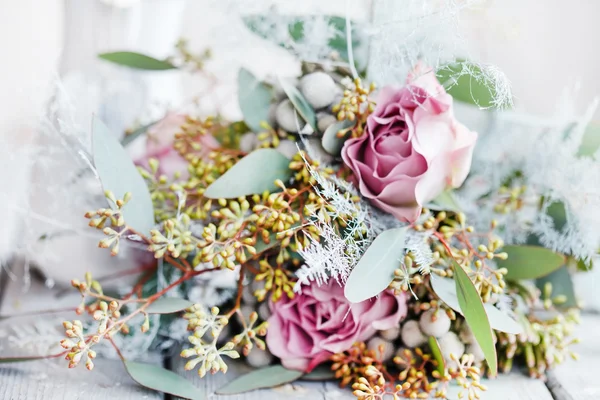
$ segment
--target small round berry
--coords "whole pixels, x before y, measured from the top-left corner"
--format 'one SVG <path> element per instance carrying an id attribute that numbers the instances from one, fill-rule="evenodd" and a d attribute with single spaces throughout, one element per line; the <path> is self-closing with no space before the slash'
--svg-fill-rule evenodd
<path id="1" fill-rule="evenodd" d="M 464 354 L 465 348 L 464 344 L 454 332 L 448 332 L 437 340 L 438 341 L 442 355 L 448 366 L 452 367 L 456 367 L 456 363 L 451 359 L 450 354 L 454 354 L 458 359 Z"/>
<path id="2" fill-rule="evenodd" d="M 403 342 L 405 346 L 413 348 L 419 346 L 423 344 L 427 341 L 427 337 L 424 336 L 420 329 L 419 324 L 416 320 L 409 320 L 403 324 L 401 333 L 401 337 Z"/>
<path id="3" fill-rule="evenodd" d="M 332 77 L 324 72 L 314 72 L 303 77 L 300 81 L 300 90 L 310 105 L 316 109 L 327 107 L 332 103 L 335 97 L 337 87 Z"/>
<path id="4" fill-rule="evenodd" d="M 390 360 L 394 354 L 394 348 L 393 344 L 389 341 L 377 336 L 375 336 L 368 341 L 367 346 L 368 349 L 375 352 L 376 358 L 380 359 L 385 362 Z M 379 346 L 383 346 L 383 353 L 380 352 Z"/>
<path id="5" fill-rule="evenodd" d="M 259 143 L 256 133 L 250 132 L 241 136 L 239 146 L 240 150 L 244 152 L 248 153 L 256 149 Z"/>
<path id="6" fill-rule="evenodd" d="M 278 151 L 285 156 L 290 159 L 298 152 L 298 148 L 295 142 L 294 142 L 290 140 L 281 140 L 277 148 L 277 152 Z"/>
<path id="7" fill-rule="evenodd" d="M 400 327 L 394 327 L 386 330 L 380 331 L 379 332 L 379 336 L 386 340 L 393 341 L 397 339 L 400 335 L 401 330 Z"/>
<path id="8" fill-rule="evenodd" d="M 255 368 L 259 368 L 267 366 L 272 362 L 273 356 L 266 350 L 261 350 L 255 347 L 254 347 L 246 357 L 246 362 L 251 366 Z"/>
<path id="9" fill-rule="evenodd" d="M 294 107 L 290 100 L 284 100 L 277 106 L 276 113 L 276 120 L 279 126 L 283 129 L 288 132 L 295 133 L 302 129 L 304 123 L 300 115 L 296 112 Z"/>
<path id="10" fill-rule="evenodd" d="M 447 314 L 442 310 L 434 309 L 430 309 L 421 314 L 419 322 L 422 331 L 425 335 L 430 336 L 434 336 L 438 338 L 442 336 L 448 332 L 450 327 L 451 321 Z"/>
<path id="11" fill-rule="evenodd" d="M 475 362 L 480 362 L 484 361 L 485 357 L 485 356 L 479 344 L 475 341 L 473 342 L 467 346 L 466 353 L 468 354 L 472 354 L 474 357 Z"/>
<path id="12" fill-rule="evenodd" d="M 328 127 L 337 122 L 337 118 L 334 116 L 330 114 L 325 113 L 321 113 L 318 117 L 317 125 L 319 132 L 323 133 Z"/>

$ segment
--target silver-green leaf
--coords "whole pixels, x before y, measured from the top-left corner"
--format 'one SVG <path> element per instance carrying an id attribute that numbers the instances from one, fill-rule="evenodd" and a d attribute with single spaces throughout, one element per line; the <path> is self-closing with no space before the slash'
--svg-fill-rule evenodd
<path id="1" fill-rule="evenodd" d="M 452 190 L 446 190 L 440 194 L 430 203 L 425 206 L 427 208 L 438 211 L 444 211 L 461 212 L 461 208 Z"/>
<path id="2" fill-rule="evenodd" d="M 120 65 L 135 69 L 146 70 L 155 70 L 153 71 L 177 69 L 177 66 L 166 60 L 160 60 L 140 53 L 124 51 L 120 51 L 118 52 L 103 53 L 98 55 L 99 58 Z"/>
<path id="3" fill-rule="evenodd" d="M 343 147 L 344 143 L 349 136 L 351 132 L 349 128 L 353 127 L 356 123 L 355 121 L 345 120 L 334 123 L 327 128 L 323 134 L 322 141 L 322 145 L 324 150 L 328 153 L 334 156 L 339 156 Z M 342 137 L 338 137 L 338 132 L 343 130 L 347 130 Z"/>
<path id="4" fill-rule="evenodd" d="M 278 189 L 274 182 L 279 179 L 285 182 L 291 177 L 292 172 L 289 168 L 289 162 L 291 161 L 275 149 L 259 149 L 250 153 L 239 161 L 223 175 L 210 185 L 205 191 L 204 196 L 208 198 L 234 198 L 256 194 L 262 194 L 265 190 L 272 191 L 277 191 Z"/>
<path id="5" fill-rule="evenodd" d="M 451 279 L 439 277 L 438 275 L 432 274 L 430 276 L 430 280 L 432 288 L 438 297 L 448 306 L 457 312 L 463 315 L 458 299 L 455 282 Z M 501 311 L 491 304 L 485 303 L 484 307 L 488 317 L 491 327 L 495 330 L 513 334 L 518 334 L 523 332 L 523 327 L 520 323 L 516 321 L 506 313 Z"/>
<path id="6" fill-rule="evenodd" d="M 378 235 L 363 255 L 350 274 L 345 286 L 344 293 L 346 298 L 353 303 L 358 303 L 377 295 L 386 289 L 393 280 L 395 270 L 400 267 L 404 252 L 407 227 L 391 229 L 385 231 Z"/>
<path id="7" fill-rule="evenodd" d="M 109 190 L 118 198 L 123 198 L 126 192 L 131 192 L 131 200 L 124 207 L 122 211 L 126 224 L 142 234 L 147 234 L 154 226 L 154 214 L 153 205 L 150 193 L 146 184 L 130 157 L 114 135 L 109 130 L 104 123 L 97 118 L 93 118 L 92 145 L 93 157 L 96 170 L 104 190 Z M 110 207 L 117 207 L 112 203 Z"/>
<path id="8" fill-rule="evenodd" d="M 508 254 L 508 258 L 505 260 L 496 259 L 497 266 L 506 268 L 508 271 L 504 279 L 514 281 L 521 280 L 536 279 L 549 274 L 561 267 L 566 261 L 564 256 L 556 253 L 549 249 L 539 246 L 517 245 L 504 246 L 502 250 Z"/>
<path id="9" fill-rule="evenodd" d="M 124 361 L 125 368 L 134 381 L 145 387 L 158 391 L 180 397 L 193 400 L 204 400 L 206 397 L 201 389 L 196 387 L 185 378 L 169 370 L 157 366 L 129 361 Z"/>
<path id="10" fill-rule="evenodd" d="M 270 104 L 272 97 L 270 89 L 264 83 L 260 81 L 248 70 L 241 68 L 238 74 L 238 102 L 244 118 L 244 122 L 255 132 L 261 132 L 261 123 L 268 121 Z"/>
<path id="11" fill-rule="evenodd" d="M 463 315 L 477 342 L 481 348 L 491 373 L 493 376 L 497 375 L 497 355 L 493 337 L 492 328 L 482 300 L 478 292 L 470 278 L 460 265 L 453 259 L 452 260 L 454 275 L 459 305 L 462 311 Z"/>
<path id="12" fill-rule="evenodd" d="M 162 297 L 152 303 L 146 308 L 145 312 L 152 314 L 166 314 L 175 313 L 186 309 L 192 306 L 194 303 L 188 300 L 180 298 L 172 297 Z"/>
<path id="13" fill-rule="evenodd" d="M 284 79 L 280 79 L 280 84 L 285 93 L 297 111 L 305 122 L 309 124 L 315 132 L 318 131 L 316 115 L 312 107 L 297 88 L 292 84 Z"/>
<path id="14" fill-rule="evenodd" d="M 276 365 L 255 370 L 247 374 L 241 376 L 228 383 L 216 391 L 217 394 L 229 395 L 242 393 L 258 389 L 274 387 L 300 379 L 304 375 L 302 371 L 291 370 L 287 369 L 280 365 Z"/>

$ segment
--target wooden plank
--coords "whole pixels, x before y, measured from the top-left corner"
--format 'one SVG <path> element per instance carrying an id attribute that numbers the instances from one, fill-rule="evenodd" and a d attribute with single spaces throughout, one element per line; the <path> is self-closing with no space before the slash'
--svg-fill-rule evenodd
<path id="1" fill-rule="evenodd" d="M 110 398 L 132 400 L 143 399 L 162 399 L 163 395 L 140 387 L 128 376 L 121 361 L 97 358 L 93 371 L 88 371 L 83 364 L 74 369 L 68 370 L 66 360 L 56 359 L 4 364 L 0 364 L 0 399 L 22 400 L 29 399 L 104 399 Z M 69 311 L 33 316 L 27 315 L 29 312 L 54 308 L 74 307 L 78 304 L 79 296 L 76 292 L 47 288 L 40 281 L 32 280 L 30 289 L 23 292 L 23 281 L 19 279 L 13 281 L 9 280 L 3 294 L 3 300 L 0 306 L 0 315 L 26 314 L 24 316 L 5 319 L 0 321 L 0 357 L 12 356 L 54 354 L 63 351 L 58 344 L 64 335 L 61 323 L 64 319 L 72 319 L 75 315 L 73 311 Z M 146 362 L 162 364 L 162 358 L 156 354 L 149 354 Z"/>
<path id="2" fill-rule="evenodd" d="M 548 386 L 553 393 L 556 400 L 595 400 L 600 398 L 600 381 L 597 374 L 598 368 L 600 361 L 600 343 L 598 340 L 598 334 L 600 331 L 600 315 L 592 314 L 584 314 L 582 317 L 582 322 L 577 331 L 577 337 L 582 341 L 572 348 L 581 356 L 578 361 L 569 360 L 557 368 L 549 374 Z"/>
<path id="3" fill-rule="evenodd" d="M 204 388 L 205 395 L 211 399 L 220 400 L 278 400 L 282 398 L 301 399 L 337 399 L 342 400 L 355 398 L 349 389 L 340 389 L 336 382 L 296 382 L 268 390 L 261 390 L 235 395 L 220 396 L 213 393 L 235 377 L 253 370 L 242 362 L 228 362 L 229 371 L 225 374 L 208 375 L 204 378 L 200 379 L 195 371 L 183 371 L 185 360 L 176 355 L 171 361 L 172 369 L 189 379 L 197 386 Z M 514 374 L 504 375 L 492 380 L 483 380 L 488 389 L 481 397 L 487 400 L 552 400 L 552 396 L 542 381 L 531 379 L 524 375 L 515 373 Z M 458 388 L 452 386 L 448 398 L 456 398 Z"/>

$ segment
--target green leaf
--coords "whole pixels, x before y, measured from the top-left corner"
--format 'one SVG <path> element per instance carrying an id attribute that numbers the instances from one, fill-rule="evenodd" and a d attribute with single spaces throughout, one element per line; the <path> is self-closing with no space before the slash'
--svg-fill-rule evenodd
<path id="1" fill-rule="evenodd" d="M 270 89 L 262 82 L 257 79 L 252 73 L 242 67 L 238 74 L 238 102 L 244 118 L 245 123 L 255 132 L 262 132 L 261 122 L 267 122 L 269 118 L 269 109 L 271 105 L 272 95 Z"/>
<path id="2" fill-rule="evenodd" d="M 275 184 L 275 180 L 279 179 L 285 182 L 291 177 L 292 172 L 289 168 L 289 162 L 291 161 L 275 149 L 259 149 L 250 153 L 239 161 L 223 175 L 210 185 L 206 190 L 204 194 L 205 197 L 214 199 L 221 198 L 236 198 L 256 194 L 261 194 L 266 190 L 272 192 L 280 190 Z"/>
<path id="3" fill-rule="evenodd" d="M 202 390 L 196 387 L 185 378 L 169 370 L 157 366 L 129 361 L 123 360 L 124 364 L 127 371 L 134 381 L 147 388 L 192 400 L 202 400 L 206 398 Z"/>
<path id="4" fill-rule="evenodd" d="M 126 192 L 130 192 L 132 196 L 130 202 L 123 207 L 122 212 L 126 224 L 142 234 L 147 234 L 154 226 L 154 216 L 153 205 L 150 193 L 145 182 L 128 154 L 115 137 L 101 120 L 94 118 L 93 122 L 92 145 L 94 164 L 104 190 L 110 190 L 118 199 L 122 199 Z M 110 207 L 117 208 L 112 203 Z"/>
<path id="5" fill-rule="evenodd" d="M 453 190 L 446 190 L 439 195 L 430 203 L 425 206 L 427 208 L 438 211 L 445 211 L 460 212 L 462 211 L 455 197 Z"/>
<path id="6" fill-rule="evenodd" d="M 579 149 L 578 156 L 590 156 L 594 155 L 596 151 L 600 148 L 600 123 L 591 123 L 587 126 Z"/>
<path id="7" fill-rule="evenodd" d="M 125 147 L 131 143 L 140 136 L 148 131 L 149 128 L 161 121 L 162 120 L 157 120 L 142 126 L 136 129 L 130 133 L 125 136 L 121 141 L 121 146 Z"/>
<path id="8" fill-rule="evenodd" d="M 459 304 L 467 323 L 483 352 L 491 373 L 493 376 L 497 375 L 497 357 L 492 330 L 487 314 L 481 299 L 473 283 L 467 274 L 453 258 L 452 261 L 455 281 Z"/>
<path id="9" fill-rule="evenodd" d="M 448 306 L 460 314 L 464 315 L 459 303 L 455 282 L 451 279 L 439 277 L 438 275 L 430 274 L 430 280 L 432 288 L 438 297 Z M 488 317 L 491 327 L 495 330 L 513 334 L 518 334 L 523 331 L 523 327 L 506 313 L 501 311 L 491 304 L 485 302 L 484 307 Z"/>
<path id="10" fill-rule="evenodd" d="M 191 307 L 194 303 L 188 300 L 180 298 L 172 297 L 162 297 L 152 303 L 146 308 L 146 312 L 152 314 L 164 314 L 175 313 Z"/>
<path id="11" fill-rule="evenodd" d="M 156 71 L 161 70 L 166 70 L 177 69 L 177 67 L 167 60 L 160 60 L 140 53 L 124 51 L 117 52 L 103 53 L 98 55 L 98 57 L 104 60 L 123 66 L 135 69 L 146 70 L 152 70 Z"/>
<path id="12" fill-rule="evenodd" d="M 309 374 L 302 375 L 301 380 L 312 381 L 322 381 L 331 380 L 335 378 L 335 374 L 328 365 L 321 365 L 313 369 Z"/>
<path id="13" fill-rule="evenodd" d="M 377 295 L 386 289 L 393 280 L 395 270 L 400 267 L 401 261 L 404 254 L 404 249 L 407 227 L 391 229 L 385 231 L 378 235 L 363 255 L 357 264 L 351 272 L 346 284 L 344 291 L 345 296 L 351 303 L 358 303 Z"/>
<path id="14" fill-rule="evenodd" d="M 323 134 L 322 141 L 322 145 L 324 150 L 328 153 L 334 156 L 339 156 L 345 142 L 348 138 L 350 134 L 351 130 L 349 128 L 353 127 L 357 123 L 354 121 L 345 120 L 334 123 L 327 128 Z M 345 130 L 343 137 L 338 137 L 338 132 L 343 131 L 341 130 Z"/>
<path id="15" fill-rule="evenodd" d="M 255 370 L 247 374 L 241 376 L 229 382 L 224 386 L 217 390 L 216 393 L 226 395 L 237 394 L 263 388 L 270 388 L 294 381 L 302 377 L 303 373 L 302 371 L 291 370 L 287 369 L 280 365 L 275 365 Z"/>
<path id="16" fill-rule="evenodd" d="M 453 64 L 447 65 L 436 73 L 439 81 L 446 87 L 446 91 L 456 100 L 486 108 L 495 106 L 493 102 L 496 93 L 491 84 L 483 79 L 484 75 L 479 67 L 470 63 L 465 60 L 459 59 Z M 468 63 L 468 70 L 472 71 L 472 74 L 462 74 L 464 63 Z"/>
<path id="17" fill-rule="evenodd" d="M 308 102 L 297 88 L 289 82 L 283 79 L 280 79 L 280 84 L 285 93 L 293 105 L 304 121 L 310 125 L 315 132 L 319 131 L 318 130 L 317 125 L 316 115 L 313 109 Z"/>
<path id="18" fill-rule="evenodd" d="M 547 275 L 536 280 L 536 285 L 543 293 L 545 285 L 549 282 L 552 286 L 551 298 L 555 298 L 557 296 L 565 296 L 566 300 L 565 302 L 558 305 L 562 308 L 571 308 L 578 307 L 577 300 L 571 276 L 566 266 L 564 266 Z"/>
<path id="19" fill-rule="evenodd" d="M 437 340 L 434 336 L 429 336 L 429 344 L 432 354 L 437 362 L 436 370 L 444 377 L 445 371 L 445 361 L 442 354 L 441 349 Z"/>
<path id="20" fill-rule="evenodd" d="M 556 270 L 566 263 L 565 257 L 550 250 L 543 247 L 524 245 L 507 245 L 502 250 L 508 254 L 507 260 L 495 259 L 499 268 L 506 268 L 508 272 L 505 276 L 506 280 L 516 281 L 519 280 L 536 279 L 549 274 Z"/>

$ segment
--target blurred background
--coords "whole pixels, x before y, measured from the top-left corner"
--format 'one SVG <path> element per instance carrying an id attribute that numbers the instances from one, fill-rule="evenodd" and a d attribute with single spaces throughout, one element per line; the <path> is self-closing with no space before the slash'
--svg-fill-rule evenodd
<path id="1" fill-rule="evenodd" d="M 40 144 L 50 149 L 61 137 L 37 137 L 40 121 L 48 118 L 49 106 L 63 95 L 71 106 L 69 115 L 58 114 L 57 118 L 74 129 L 87 132 L 91 114 L 99 115 L 114 131 L 119 133 L 141 121 L 151 120 L 168 109 L 185 110 L 192 106 L 203 113 L 218 113 L 231 118 L 239 117 L 236 96 L 235 76 L 242 65 L 260 77 L 299 73 L 299 63 L 288 52 L 251 34 L 240 19 L 241 15 L 276 11 L 281 14 L 335 14 L 373 25 L 368 32 L 372 41 L 369 66 L 371 78 L 380 83 L 399 83 L 403 81 L 401 60 L 394 52 L 410 46 L 410 40 L 440 43 L 440 56 L 457 56 L 495 65 L 511 80 L 516 112 L 550 118 L 566 110 L 582 114 L 600 91 L 600 56 L 594 52 L 600 45 L 600 29 L 597 23 L 600 7 L 599 1 L 523 0 L 305 0 L 301 2 L 285 0 L 258 1 L 222 0 L 0 0 L 0 47 L 4 54 L 0 77 L 0 217 L 0 260 L 7 260 L 20 249 L 33 258 L 45 252 L 23 241 L 23 220 L 29 228 L 48 223 L 69 226 L 85 223 L 79 214 L 73 215 L 72 194 L 58 194 L 48 189 L 62 186 L 61 177 L 75 168 L 74 163 L 55 166 L 35 164 Z M 211 56 L 201 71 L 137 71 L 115 66 L 98 59 L 98 53 L 123 50 L 140 52 L 161 59 L 172 55 L 179 38 L 186 38 L 188 50 L 198 55 L 210 48 Z M 70 253 L 70 258 L 44 259 L 49 271 L 90 261 L 86 252 L 95 246 L 96 238 L 78 238 L 88 244 L 69 241 L 54 246 Z M 53 159 L 65 157 L 59 152 L 44 154 Z M 89 144 L 83 133 L 81 139 L 83 147 Z M 36 190 L 42 181 L 44 191 Z M 593 119 L 600 119 L 597 110 Z M 42 228 L 32 230 L 38 235 Z"/>

